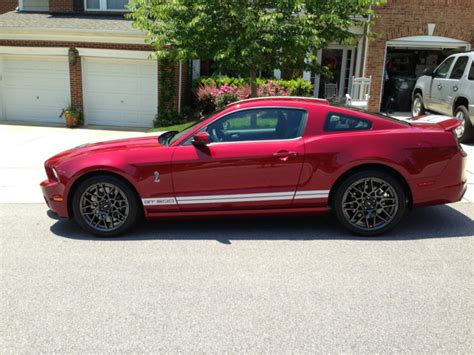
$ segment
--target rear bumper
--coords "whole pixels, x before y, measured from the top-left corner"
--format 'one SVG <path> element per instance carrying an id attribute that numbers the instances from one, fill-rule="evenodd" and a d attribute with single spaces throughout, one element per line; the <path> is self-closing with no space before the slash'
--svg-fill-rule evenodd
<path id="1" fill-rule="evenodd" d="M 65 218 L 69 218 L 68 214 L 67 201 L 64 195 L 64 191 L 65 189 L 63 185 L 57 181 L 45 180 L 40 185 L 45 201 L 49 208 L 59 216 Z"/>
<path id="2" fill-rule="evenodd" d="M 443 171 L 438 177 L 431 179 L 432 184 L 423 185 L 418 182 L 417 186 L 412 186 L 413 194 L 413 207 L 419 207 L 440 204 L 452 203 L 461 201 L 467 189 L 467 178 L 465 170 L 467 163 L 467 155 L 461 152 L 452 158 Z"/>

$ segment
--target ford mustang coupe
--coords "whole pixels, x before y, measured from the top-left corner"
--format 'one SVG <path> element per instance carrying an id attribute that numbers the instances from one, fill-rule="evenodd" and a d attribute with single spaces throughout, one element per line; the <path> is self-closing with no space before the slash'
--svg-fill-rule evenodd
<path id="1" fill-rule="evenodd" d="M 231 104 L 181 132 L 167 132 L 161 135 L 84 145 L 57 155 L 46 161 L 45 168 L 48 179 L 41 184 L 46 203 L 59 216 L 73 219 L 85 230 L 98 236 L 116 236 L 128 230 L 143 216 L 149 219 L 183 216 L 242 215 L 277 215 L 322 213 L 332 210 L 342 225 L 353 233 L 370 236 L 383 233 L 396 226 L 410 208 L 460 201 L 467 187 L 465 172 L 466 155 L 456 139 L 455 132 L 461 121 L 451 117 L 430 116 L 406 122 L 379 114 L 371 114 L 331 105 L 325 100 L 305 98 L 275 97 L 246 100 Z"/>

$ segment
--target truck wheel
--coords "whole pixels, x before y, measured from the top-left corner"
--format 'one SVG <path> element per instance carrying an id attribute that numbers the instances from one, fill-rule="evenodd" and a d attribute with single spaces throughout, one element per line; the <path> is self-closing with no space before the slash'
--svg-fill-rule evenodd
<path id="1" fill-rule="evenodd" d="M 412 105 L 412 116 L 415 117 L 425 114 L 425 109 L 422 95 L 419 93 L 417 93 L 414 97 Z"/>
<path id="2" fill-rule="evenodd" d="M 466 107 L 461 105 L 457 107 L 455 111 L 454 116 L 462 121 L 461 125 L 456 129 L 456 134 L 459 141 L 463 143 L 467 143 L 473 141 L 474 137 L 474 130 L 472 124 L 470 120 L 469 112 Z"/>

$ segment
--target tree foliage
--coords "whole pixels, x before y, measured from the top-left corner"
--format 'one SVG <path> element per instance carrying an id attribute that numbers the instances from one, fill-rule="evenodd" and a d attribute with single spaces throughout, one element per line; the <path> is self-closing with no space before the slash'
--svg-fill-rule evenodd
<path id="1" fill-rule="evenodd" d="M 154 47 L 158 58 L 176 61 L 201 58 L 214 60 L 219 66 L 238 70 L 243 75 L 254 79 L 259 70 L 270 71 L 277 68 L 293 71 L 307 70 L 324 74 L 327 70 L 317 63 L 316 50 L 327 47 L 331 42 L 347 43 L 354 40 L 356 36 L 351 30 L 354 26 L 363 25 L 372 11 L 370 7 L 380 4 L 383 0 L 231 0 L 132 0 L 130 6 L 132 10 L 130 16 L 134 21 L 134 26 L 145 30 L 147 34 L 146 41 Z"/>

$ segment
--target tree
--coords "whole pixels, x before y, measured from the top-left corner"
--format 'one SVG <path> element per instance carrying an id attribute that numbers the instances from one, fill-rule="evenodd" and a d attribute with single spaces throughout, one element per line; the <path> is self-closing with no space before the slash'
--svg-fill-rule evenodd
<path id="1" fill-rule="evenodd" d="M 317 63 L 316 50 L 327 47 L 330 42 L 346 43 L 354 40 L 357 36 L 351 31 L 351 27 L 364 25 L 367 21 L 367 17 L 373 13 L 371 7 L 380 4 L 384 0 L 278 0 L 274 1 L 262 0 L 132 0 L 130 6 L 132 11 L 130 16 L 134 21 L 133 25 L 146 31 L 146 41 L 154 47 L 158 59 L 175 61 L 197 59 L 213 59 L 220 67 L 237 69 L 240 73 L 251 78 L 253 97 L 256 93 L 256 78 L 259 71 L 271 71 L 277 68 L 293 71 L 307 70 L 328 76 L 328 70 Z"/>

